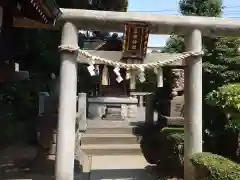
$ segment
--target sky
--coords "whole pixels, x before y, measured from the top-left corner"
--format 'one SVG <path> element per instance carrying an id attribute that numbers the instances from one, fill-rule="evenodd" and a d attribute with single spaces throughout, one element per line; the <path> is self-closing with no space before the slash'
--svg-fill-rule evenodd
<path id="1" fill-rule="evenodd" d="M 129 4 L 128 9 L 128 11 L 132 11 L 149 12 L 153 13 L 174 14 L 179 14 L 178 4 L 179 0 L 128 0 Z M 238 0 L 223 0 L 223 6 L 225 6 L 224 15 L 222 16 L 227 17 L 236 18 L 240 17 L 240 1 Z M 166 41 L 169 36 L 163 35 L 150 35 L 149 40 L 148 46 L 151 47 L 159 47 L 164 46 Z"/>

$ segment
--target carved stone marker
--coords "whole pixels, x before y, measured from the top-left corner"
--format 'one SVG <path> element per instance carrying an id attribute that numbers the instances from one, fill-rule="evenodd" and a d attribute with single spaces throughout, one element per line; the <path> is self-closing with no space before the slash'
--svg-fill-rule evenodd
<path id="1" fill-rule="evenodd" d="M 184 126 L 184 116 L 183 118 L 184 110 L 184 96 L 177 96 L 172 100 L 171 101 L 171 106 L 170 113 L 170 117 L 167 118 L 167 124 L 171 126 L 171 125 L 174 126 Z"/>
<path id="2" fill-rule="evenodd" d="M 172 100 L 171 101 L 171 106 L 170 117 L 183 117 L 184 111 L 183 112 L 184 108 L 184 95 L 182 96 L 177 96 Z"/>
<path id="3" fill-rule="evenodd" d="M 170 106 L 170 111 L 168 115 L 164 115 L 160 114 L 160 118 L 163 123 L 163 127 L 168 126 L 184 126 L 184 116 L 183 118 L 184 112 L 184 96 L 178 96 L 167 102 L 169 103 L 164 103 L 166 106 Z"/>

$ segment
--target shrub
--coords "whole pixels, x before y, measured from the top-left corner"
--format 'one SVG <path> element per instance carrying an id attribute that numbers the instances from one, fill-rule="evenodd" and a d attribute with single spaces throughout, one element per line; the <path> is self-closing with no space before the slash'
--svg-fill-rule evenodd
<path id="1" fill-rule="evenodd" d="M 162 129 L 161 132 L 164 132 L 170 134 L 179 133 L 180 134 L 184 134 L 184 128 L 180 128 L 170 127 L 166 127 Z"/>
<path id="2" fill-rule="evenodd" d="M 161 169 L 165 169 L 163 170 L 168 172 L 173 171 L 178 174 L 183 172 L 183 148 L 184 139 L 183 128 L 164 128 L 159 132 L 152 134 L 148 136 L 143 136 L 142 140 L 141 141 L 141 147 L 143 154 L 147 161 L 151 164 L 157 164 Z"/>
<path id="3" fill-rule="evenodd" d="M 240 83 L 231 83 L 233 84 L 228 84 L 220 87 L 213 91 L 208 94 L 206 98 L 206 102 L 211 106 L 214 106 L 223 112 L 223 116 L 228 117 L 221 122 L 217 121 L 210 127 L 208 131 L 215 134 L 214 140 L 219 139 L 219 143 L 218 143 L 220 147 L 224 146 L 224 148 L 215 148 L 219 150 L 221 150 L 216 152 L 218 154 L 224 155 L 224 157 L 228 157 L 232 159 L 232 160 L 239 161 L 240 158 L 238 153 L 240 149 L 238 140 L 240 133 L 239 135 L 240 129 Z M 221 127 L 222 128 L 217 128 L 217 127 Z"/>
<path id="4" fill-rule="evenodd" d="M 216 106 L 223 110 L 226 114 L 231 116 L 232 121 L 229 122 L 228 126 L 232 128 L 234 127 L 234 128 L 239 130 L 240 128 L 240 83 L 236 83 L 234 84 L 230 84 L 222 86 L 211 92 L 207 95 L 206 100 L 209 105 Z"/>
<path id="5" fill-rule="evenodd" d="M 147 135 L 147 134 L 142 137 L 140 144 L 143 155 L 147 161 L 148 163 L 153 164 L 157 164 L 160 158 L 161 160 L 162 146 L 163 146 L 162 141 L 163 137 L 161 133 L 160 132 L 156 132 Z"/>
<path id="6" fill-rule="evenodd" d="M 199 153 L 194 155 L 191 159 L 191 161 L 195 168 L 196 176 L 196 180 L 240 180 L 240 164 L 233 162 L 232 161 L 221 156 L 209 153 Z"/>
<path id="7" fill-rule="evenodd" d="M 181 132 L 181 129 L 177 129 L 177 128 L 172 131 L 171 129 L 166 129 L 162 130 L 163 136 L 162 143 L 162 151 L 161 158 L 158 162 L 157 165 L 167 170 L 172 170 L 176 171 L 181 172 L 183 171 L 183 167 L 184 145 L 184 133 Z"/>

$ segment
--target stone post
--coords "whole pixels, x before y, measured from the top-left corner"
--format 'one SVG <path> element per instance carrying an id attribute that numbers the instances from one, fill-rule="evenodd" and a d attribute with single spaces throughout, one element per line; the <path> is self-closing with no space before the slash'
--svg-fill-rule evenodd
<path id="1" fill-rule="evenodd" d="M 109 85 L 109 81 L 108 66 L 106 65 L 104 65 L 102 72 L 102 80 L 101 81 L 102 85 L 106 86 Z"/>
<path id="2" fill-rule="evenodd" d="M 40 92 L 39 95 L 38 102 L 39 100 L 38 104 L 38 108 L 39 108 L 38 114 L 39 116 L 43 114 L 44 113 L 46 108 L 45 107 L 46 103 L 46 99 L 49 97 L 49 93 L 47 92 Z"/>
<path id="3" fill-rule="evenodd" d="M 153 124 L 154 122 L 154 114 L 153 99 L 154 95 L 152 94 L 148 94 L 146 97 L 145 113 L 145 123 L 148 124 Z"/>
<path id="4" fill-rule="evenodd" d="M 58 125 L 57 148 L 56 156 L 55 175 L 55 180 L 74 180 L 74 162 L 75 140 L 75 132 L 76 110 L 77 83 L 77 66 L 76 61 L 77 57 L 76 54 L 71 53 L 67 52 L 62 52 L 61 56 L 60 79 L 60 87 L 59 108 Z M 61 45 L 70 45 L 78 47 L 78 32 L 75 26 L 71 22 L 66 22 L 63 27 L 62 34 L 62 40 Z"/>
<path id="5" fill-rule="evenodd" d="M 139 107 L 144 107 L 144 95 L 139 95 Z"/>
<path id="6" fill-rule="evenodd" d="M 193 154 L 197 153 L 202 152 L 202 59 L 201 55 L 196 57 L 191 57 L 185 60 L 186 67 L 185 65 L 185 71 L 184 75 L 185 81 L 184 87 L 185 91 L 184 99 L 185 103 L 184 108 L 184 180 L 191 180 L 193 177 L 193 169 L 191 163 L 189 159 Z M 202 38 L 201 31 L 196 29 L 187 34 L 185 39 L 186 51 L 194 51 L 198 52 L 202 50 Z"/>
<path id="7" fill-rule="evenodd" d="M 78 96 L 78 111 L 80 119 L 79 120 L 79 130 L 81 131 L 85 131 L 87 127 L 87 114 L 86 110 L 87 106 L 87 98 L 86 93 L 79 93 Z"/>

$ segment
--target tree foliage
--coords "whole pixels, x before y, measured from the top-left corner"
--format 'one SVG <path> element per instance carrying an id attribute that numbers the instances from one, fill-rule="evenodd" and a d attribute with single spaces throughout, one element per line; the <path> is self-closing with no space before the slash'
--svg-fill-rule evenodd
<path id="1" fill-rule="evenodd" d="M 214 17 L 221 16 L 222 12 L 222 0 L 185 0 L 180 0 L 179 2 L 180 8 L 180 12 L 184 15 L 191 15 L 195 16 L 196 15 L 201 16 L 205 16 Z"/>
<path id="2" fill-rule="evenodd" d="M 239 111 L 240 113 L 240 83 L 235 83 L 237 84 L 230 84 L 222 86 L 213 91 L 208 94 L 206 98 L 210 105 L 216 105 L 223 109 L 231 109 L 235 111 Z"/>
<path id="3" fill-rule="evenodd" d="M 217 107 L 209 106 L 205 101 L 206 95 L 221 86 L 223 86 L 229 83 L 236 82 L 240 82 L 240 72 L 239 63 L 240 59 L 239 55 L 240 39 L 231 37 L 202 37 L 203 45 L 203 49 L 204 53 L 203 58 L 203 118 L 204 138 L 206 150 L 222 154 L 222 152 L 220 152 L 223 133 L 226 132 L 226 126 L 229 122 L 225 113 L 221 109 Z M 179 4 L 180 6 L 180 11 L 183 15 L 202 16 L 213 16 L 218 17 L 222 15 L 222 11 L 223 9 L 221 0 L 180 0 Z M 167 42 L 163 52 L 184 52 L 184 40 L 183 36 L 172 35 Z M 226 152 L 232 152 L 227 149 Z M 216 143 L 219 145 L 214 145 Z M 211 149 L 211 144 L 213 146 Z"/>
<path id="4" fill-rule="evenodd" d="M 240 67 L 236 63 L 239 62 L 240 56 L 239 50 L 240 42 L 240 38 L 224 37 L 215 37 L 217 38 L 209 37 L 203 37 L 203 51 L 204 49 L 203 64 L 203 88 L 204 86 L 203 93 L 204 95 L 216 88 L 229 82 L 236 81 L 240 81 L 240 75 L 239 71 L 236 71 L 236 67 Z M 204 0 L 200 1 L 194 0 L 182 0 L 179 2 L 180 10 L 183 15 L 209 16 L 221 16 L 222 12 L 222 0 Z M 177 52 L 184 52 L 184 40 L 182 36 L 172 35 L 167 42 L 163 52 L 168 52 L 172 53 Z"/>

